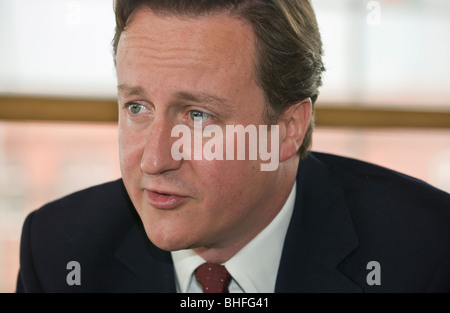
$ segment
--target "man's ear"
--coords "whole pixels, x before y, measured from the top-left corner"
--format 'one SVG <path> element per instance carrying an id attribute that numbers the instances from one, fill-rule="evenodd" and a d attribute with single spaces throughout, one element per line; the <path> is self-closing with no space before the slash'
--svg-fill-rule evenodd
<path id="1" fill-rule="evenodd" d="M 280 162 L 286 161 L 297 154 L 302 144 L 310 123 L 312 112 L 312 102 L 310 98 L 309 98 L 290 106 L 280 117 L 279 122 L 280 130 L 282 129 L 285 131 L 280 131 Z"/>

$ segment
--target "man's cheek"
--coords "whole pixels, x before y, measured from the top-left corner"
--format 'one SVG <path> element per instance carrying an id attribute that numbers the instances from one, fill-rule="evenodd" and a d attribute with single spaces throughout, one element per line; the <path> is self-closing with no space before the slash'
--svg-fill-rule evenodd
<path id="1" fill-rule="evenodd" d="M 122 174 L 124 178 L 128 180 L 131 179 L 136 179 L 135 175 L 139 175 L 140 171 L 140 164 L 141 160 L 142 152 L 139 148 L 133 145 L 129 142 L 124 142 L 120 144 L 120 162 Z"/>
<path id="2" fill-rule="evenodd" d="M 207 194 L 217 197 L 220 195 L 232 195 L 242 188 L 241 181 L 246 170 L 245 162 L 241 161 L 230 161 L 224 160 L 220 161 L 216 160 L 214 161 L 204 161 L 198 162 L 198 166 L 195 168 L 195 172 L 202 177 L 197 181 L 202 182 L 202 189 L 206 191 Z"/>

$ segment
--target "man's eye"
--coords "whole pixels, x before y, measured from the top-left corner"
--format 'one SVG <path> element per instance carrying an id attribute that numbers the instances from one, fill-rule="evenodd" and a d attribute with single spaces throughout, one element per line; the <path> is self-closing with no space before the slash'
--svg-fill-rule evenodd
<path id="1" fill-rule="evenodd" d="M 209 121 L 212 117 L 210 114 L 199 111 L 190 111 L 190 118 L 195 122 L 199 122 L 203 123 Z"/>
<path id="2" fill-rule="evenodd" d="M 144 105 L 136 104 L 134 103 L 129 105 L 128 110 L 133 114 L 139 114 L 145 112 L 146 109 Z"/>

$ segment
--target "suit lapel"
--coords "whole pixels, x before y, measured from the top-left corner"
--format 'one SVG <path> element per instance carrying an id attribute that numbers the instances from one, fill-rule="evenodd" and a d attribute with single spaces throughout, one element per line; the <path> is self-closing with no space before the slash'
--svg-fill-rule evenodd
<path id="1" fill-rule="evenodd" d="M 297 180 L 297 193 L 295 207 L 286 238 L 284 246 L 277 279 L 276 292 L 360 292 L 361 288 L 356 285 L 343 273 L 338 269 L 338 265 L 358 246 L 358 241 L 347 206 L 342 185 L 332 176 L 332 170 L 311 154 L 307 159 L 301 162 Z"/>
<path id="2" fill-rule="evenodd" d="M 158 248 L 152 244 L 146 235 L 141 223 L 135 223 L 119 247 L 116 251 L 115 255 L 120 262 L 128 269 L 127 274 L 120 278 L 120 291 L 131 292 L 166 293 L 172 293 L 176 292 L 175 279 L 171 254 Z"/>

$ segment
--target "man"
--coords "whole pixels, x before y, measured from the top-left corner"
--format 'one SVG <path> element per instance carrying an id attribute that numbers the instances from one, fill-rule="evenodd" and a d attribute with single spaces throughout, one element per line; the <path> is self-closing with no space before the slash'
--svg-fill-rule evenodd
<path id="1" fill-rule="evenodd" d="M 117 25 L 114 45 L 119 97 L 119 137 L 122 180 L 84 190 L 49 204 L 29 216 L 24 225 L 21 249 L 21 265 L 17 288 L 19 292 L 389 292 L 450 292 L 450 195 L 415 179 L 363 162 L 309 151 L 313 126 L 313 113 L 323 70 L 320 34 L 310 2 L 305 0 L 182 1 L 118 0 L 115 4 Z M 256 146 L 251 143 L 252 129 L 258 129 L 259 147 L 265 142 L 276 152 L 277 166 L 269 170 L 262 170 L 267 161 L 260 149 L 257 157 L 250 157 Z M 184 144 L 175 129 L 182 125 Z M 237 158 L 238 149 L 243 147 L 246 153 Z"/>

